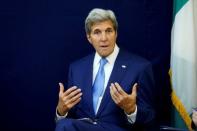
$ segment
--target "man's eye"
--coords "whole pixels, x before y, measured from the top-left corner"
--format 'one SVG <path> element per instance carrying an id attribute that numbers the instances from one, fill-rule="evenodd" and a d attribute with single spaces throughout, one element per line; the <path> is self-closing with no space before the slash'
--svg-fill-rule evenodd
<path id="1" fill-rule="evenodd" d="M 100 31 L 94 31 L 94 34 L 100 34 Z"/>
<path id="2" fill-rule="evenodd" d="M 107 33 L 110 33 L 114 31 L 111 29 L 106 30 Z"/>

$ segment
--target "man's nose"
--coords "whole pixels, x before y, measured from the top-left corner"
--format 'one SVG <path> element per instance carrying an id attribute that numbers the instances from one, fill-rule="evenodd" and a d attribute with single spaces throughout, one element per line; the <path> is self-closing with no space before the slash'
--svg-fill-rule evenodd
<path id="1" fill-rule="evenodd" d="M 101 39 L 103 41 L 107 40 L 107 36 L 105 32 L 102 32 Z"/>

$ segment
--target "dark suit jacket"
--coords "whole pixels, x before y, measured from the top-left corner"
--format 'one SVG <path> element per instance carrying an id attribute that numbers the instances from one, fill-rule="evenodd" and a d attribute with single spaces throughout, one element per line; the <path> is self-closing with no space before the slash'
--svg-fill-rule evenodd
<path id="1" fill-rule="evenodd" d="M 98 125 L 102 127 L 103 130 L 112 130 L 117 131 L 130 130 L 133 126 L 129 123 L 124 111 L 115 104 L 111 97 L 109 87 L 112 82 L 118 82 L 121 86 L 127 93 L 131 93 L 133 84 L 137 82 L 139 86 L 137 90 L 137 110 L 136 125 L 147 125 L 153 121 L 155 117 L 155 113 L 153 108 L 154 104 L 153 96 L 154 88 L 154 82 L 151 64 L 143 58 L 130 54 L 126 51 L 120 50 L 116 60 L 108 83 L 100 106 L 97 115 L 94 114 L 92 98 L 92 83 L 93 67 L 94 53 L 73 63 L 70 66 L 69 72 L 68 87 L 75 86 L 81 89 L 83 94 L 80 102 L 73 108 L 69 112 L 67 118 L 77 119 L 84 118 L 89 118 Z M 77 128 L 81 129 L 80 127 Z"/>

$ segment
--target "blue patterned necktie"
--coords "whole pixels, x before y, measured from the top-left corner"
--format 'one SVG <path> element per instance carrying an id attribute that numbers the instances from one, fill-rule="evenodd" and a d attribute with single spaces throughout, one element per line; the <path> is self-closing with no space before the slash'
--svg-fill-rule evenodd
<path id="1" fill-rule="evenodd" d="M 99 98 L 102 94 L 103 93 L 105 78 L 104 66 L 107 62 L 108 61 L 104 58 L 103 57 L 100 61 L 100 66 L 94 82 L 93 87 L 93 106 L 95 114 L 96 114 L 96 111 Z"/>

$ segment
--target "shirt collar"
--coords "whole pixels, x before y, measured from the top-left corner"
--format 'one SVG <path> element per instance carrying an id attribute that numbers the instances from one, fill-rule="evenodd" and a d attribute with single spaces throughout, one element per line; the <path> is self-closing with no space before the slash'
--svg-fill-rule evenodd
<path id="1" fill-rule="evenodd" d="M 114 51 L 108 56 L 106 58 L 109 64 L 113 64 L 115 61 L 119 52 L 119 46 L 118 48 L 117 44 L 115 44 Z M 99 64 L 101 57 L 97 52 L 95 53 L 94 62 L 95 64 Z"/>

